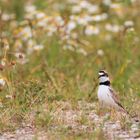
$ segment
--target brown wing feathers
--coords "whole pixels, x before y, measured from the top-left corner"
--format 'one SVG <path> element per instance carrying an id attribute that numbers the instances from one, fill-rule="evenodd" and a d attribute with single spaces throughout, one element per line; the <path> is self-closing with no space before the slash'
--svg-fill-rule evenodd
<path id="1" fill-rule="evenodd" d="M 114 89 L 110 88 L 109 89 L 112 94 L 111 94 L 113 99 L 115 102 L 120 108 L 120 110 L 127 114 L 129 114 L 121 104 L 119 101 L 118 97 L 117 96 L 113 90 Z"/>

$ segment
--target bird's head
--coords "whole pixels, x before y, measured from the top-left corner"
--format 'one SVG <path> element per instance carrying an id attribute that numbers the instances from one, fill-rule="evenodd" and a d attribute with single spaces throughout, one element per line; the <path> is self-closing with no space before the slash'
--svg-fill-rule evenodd
<path id="1" fill-rule="evenodd" d="M 108 85 L 106 84 L 110 85 L 110 82 L 108 74 L 105 70 L 100 70 L 98 74 L 99 84 L 101 84 Z"/>

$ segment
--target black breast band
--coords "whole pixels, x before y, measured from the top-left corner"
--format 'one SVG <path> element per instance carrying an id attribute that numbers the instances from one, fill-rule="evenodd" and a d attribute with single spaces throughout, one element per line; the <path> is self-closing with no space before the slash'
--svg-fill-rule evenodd
<path id="1" fill-rule="evenodd" d="M 99 85 L 105 85 L 110 86 L 110 81 L 107 81 L 99 83 Z"/>

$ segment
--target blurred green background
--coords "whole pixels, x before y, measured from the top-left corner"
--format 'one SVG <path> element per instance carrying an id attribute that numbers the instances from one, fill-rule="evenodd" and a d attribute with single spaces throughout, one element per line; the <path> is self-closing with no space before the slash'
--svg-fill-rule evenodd
<path id="1" fill-rule="evenodd" d="M 136 111 L 135 114 L 140 114 L 139 100 L 140 98 L 140 43 L 140 25 L 139 27 L 140 20 L 139 16 L 140 12 L 139 8 L 140 4 L 139 0 L 101 0 L 97 1 L 93 0 L 28 0 L 1 0 L 0 5 L 0 78 L 5 81 L 5 85 L 0 85 L 0 99 L 1 105 L 0 109 L 1 115 L 4 111 L 6 113 L 0 117 L 0 128 L 1 132 L 14 129 L 21 124 L 22 120 L 28 120 L 29 118 L 24 116 L 34 110 L 36 110 L 44 104 L 49 103 L 49 107 L 55 101 L 69 101 L 75 104 L 80 100 L 97 103 L 96 91 L 98 82 L 97 77 L 98 72 L 101 68 L 107 70 L 111 78 L 111 82 L 118 93 L 122 102 L 130 112 Z M 35 120 L 34 124 L 41 125 L 37 122 L 43 121 L 38 116 Z"/>

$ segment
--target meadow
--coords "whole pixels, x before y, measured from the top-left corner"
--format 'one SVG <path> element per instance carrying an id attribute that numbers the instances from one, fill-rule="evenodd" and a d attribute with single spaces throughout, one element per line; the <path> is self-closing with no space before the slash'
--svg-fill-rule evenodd
<path id="1" fill-rule="evenodd" d="M 133 122 L 126 118 L 117 121 L 110 118 L 110 112 L 107 110 L 104 116 L 99 116 L 99 108 L 97 96 L 98 78 L 98 71 L 104 69 L 109 73 L 112 85 L 119 95 L 121 102 L 130 113 L 134 116 L 140 116 L 140 35 L 140 9 L 140 0 L 101 0 L 97 1 L 93 0 L 21 0 L 1 0 L 0 3 L 0 135 L 0 139 L 12 138 L 15 139 L 54 139 L 69 140 L 92 139 L 96 140 L 111 139 L 125 139 L 129 138 L 138 139 L 140 136 L 140 124 Z"/>

